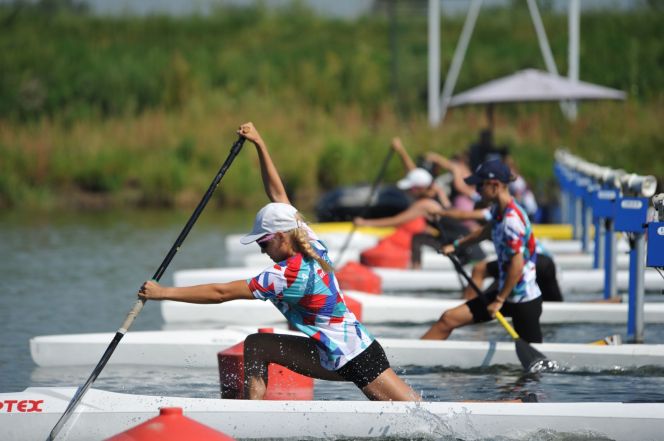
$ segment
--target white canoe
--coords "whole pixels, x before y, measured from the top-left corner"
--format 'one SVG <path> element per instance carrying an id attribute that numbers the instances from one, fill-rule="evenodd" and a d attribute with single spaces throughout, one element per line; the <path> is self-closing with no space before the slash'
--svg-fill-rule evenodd
<path id="1" fill-rule="evenodd" d="M 236 264 L 241 263 L 247 258 L 257 258 L 253 256 L 261 255 L 258 248 L 255 244 L 247 245 L 240 244 L 240 240 L 243 235 L 239 234 L 233 234 L 225 237 L 225 247 L 228 258 L 231 262 Z M 360 251 L 374 247 L 378 242 L 380 238 L 378 235 L 359 232 L 355 232 L 344 253 L 355 258 L 357 261 Z M 347 233 L 319 233 L 319 237 L 325 242 L 330 251 L 330 255 L 336 257 L 344 245 L 347 238 Z"/>
<path id="2" fill-rule="evenodd" d="M 381 278 L 382 289 L 387 292 L 398 291 L 461 291 L 461 278 L 454 270 L 409 270 L 385 268 L 371 268 L 371 270 Z M 234 267 L 176 271 L 173 276 L 175 286 L 189 286 L 201 284 L 225 282 L 249 278 L 259 274 L 265 267 L 255 266 L 253 267 Z M 557 274 L 560 288 L 563 295 L 571 293 L 594 293 L 603 292 L 604 286 L 604 270 L 558 270 Z M 653 268 L 646 268 L 644 275 L 644 291 L 649 292 L 660 292 L 664 287 L 664 280 Z M 627 292 L 629 285 L 629 273 L 625 271 L 617 271 L 616 284 L 619 291 Z"/>
<path id="3" fill-rule="evenodd" d="M 256 332 L 256 328 L 237 328 L 209 330 L 155 331 L 130 332 L 122 339 L 108 364 L 173 366 L 180 367 L 217 367 L 217 352 L 244 340 L 247 334 Z M 453 340 L 443 341 L 385 338 L 379 340 L 393 366 L 419 366 L 426 367 L 439 366 L 465 368 L 483 367 L 491 365 L 519 365 L 513 342 L 459 341 Z M 644 366 L 664 366 L 664 345 L 603 345 L 556 343 L 533 344 L 537 349 L 565 369 L 581 370 L 632 369 Z M 95 366 L 113 338 L 113 333 L 88 334 L 38 336 L 30 339 L 30 347 L 33 361 L 41 367 L 86 365 Z M 275 329 L 274 332 L 298 334 L 284 329 Z"/>
<path id="4" fill-rule="evenodd" d="M 556 265 L 557 269 L 562 270 L 573 269 L 580 270 L 593 269 L 593 254 L 554 254 L 553 258 Z M 422 255 L 422 268 L 434 270 L 445 269 L 453 269 L 452 265 L 447 257 L 438 253 L 431 249 L 425 249 Z M 616 269 L 623 270 L 629 269 L 629 254 L 618 254 L 616 257 Z M 493 252 L 487 253 L 488 259 L 494 259 L 495 257 Z M 245 259 L 245 262 L 249 262 L 249 259 Z M 253 259 L 258 260 L 258 258 Z"/>
<path id="5" fill-rule="evenodd" d="M 439 290 L 446 291 L 460 291 L 462 278 L 453 270 L 409 270 L 385 268 L 370 268 L 381 277 L 383 291 L 435 291 Z M 583 270 L 573 269 L 557 270 L 557 277 L 560 289 L 563 295 L 574 293 L 599 293 L 604 291 L 604 270 L 597 270 L 589 269 Z M 664 287 L 664 279 L 654 268 L 646 268 L 644 275 L 644 291 L 649 292 L 660 292 Z M 616 286 L 618 291 L 629 292 L 629 272 L 625 270 L 616 272 Z M 491 282 L 487 280 L 487 285 Z"/>
<path id="6" fill-rule="evenodd" d="M 592 254 L 563 254 L 555 255 L 554 258 L 557 268 L 561 270 L 570 269 L 584 270 L 593 268 L 593 258 Z M 436 252 L 430 248 L 425 248 L 422 254 L 422 268 L 430 270 L 453 270 L 453 266 L 447 257 Z M 229 263 L 238 264 L 251 267 L 270 265 L 271 262 L 268 256 L 254 250 Z M 337 250 L 332 249 L 329 256 L 338 268 L 350 261 L 360 261 L 360 250 L 354 249 L 345 251 L 341 260 L 337 259 Z M 629 254 L 618 254 L 616 257 L 616 268 L 622 270 L 627 270 L 629 267 Z M 492 251 L 487 253 L 487 258 L 491 260 L 495 258 L 495 253 Z"/>
<path id="7" fill-rule="evenodd" d="M 561 437 L 606 438 L 617 440 L 660 440 L 664 423 L 664 403 L 579 402 L 575 403 L 437 402 L 303 401 L 260 401 L 133 395 L 89 389 L 69 421 L 62 429 L 59 439 L 74 441 L 101 440 L 120 433 L 158 415 L 158 409 L 164 407 L 181 407 L 185 416 L 235 438 L 263 439 L 267 438 L 314 439 L 357 438 L 445 438 L 471 440 L 502 438 L 526 440 L 559 432 Z M 29 388 L 22 392 L 0 394 L 0 402 L 12 403 L 10 411 L 7 404 L 0 410 L 0 439 L 29 441 L 45 439 L 65 409 L 77 388 Z"/>
<path id="8" fill-rule="evenodd" d="M 352 250 L 359 251 L 367 249 L 376 245 L 380 239 L 386 233 L 375 234 L 359 231 L 355 231 L 347 245 L 348 232 L 340 232 L 318 231 L 315 224 L 312 226 L 319 236 L 326 244 L 331 252 L 337 252 L 346 244 L 346 251 Z M 542 245 L 552 254 L 557 255 L 582 252 L 582 242 L 579 240 L 561 240 L 541 239 Z M 240 256 L 256 252 L 256 246 L 249 246 L 241 244 L 240 240 L 244 234 L 232 234 L 225 237 L 225 247 L 227 252 L 233 256 Z M 616 248 L 618 252 L 626 252 L 629 248 L 628 241 L 618 238 L 616 242 Z M 482 246 L 486 253 L 493 253 L 493 245 L 489 242 L 483 242 Z M 594 249 L 594 243 L 591 239 L 589 243 L 588 252 L 592 253 Z"/>
<path id="9" fill-rule="evenodd" d="M 224 304 L 202 305 L 168 301 L 161 302 L 161 312 L 165 323 L 201 322 L 220 323 L 226 325 L 250 325 L 272 323 L 285 323 L 284 317 L 270 302 L 255 300 L 236 300 Z M 362 293 L 358 291 L 346 291 L 346 296 L 358 301 L 362 306 L 361 319 L 363 323 L 426 323 L 436 321 L 444 311 L 460 304 L 462 300 L 451 300 L 388 295 L 384 294 L 376 295 Z M 545 302 L 540 323 L 615 323 L 619 324 L 627 322 L 627 304 L 580 302 Z M 664 323 L 664 302 L 645 302 L 644 317 L 646 323 Z"/>
<path id="10" fill-rule="evenodd" d="M 125 335 L 114 352 L 108 364 L 147 364 L 169 366 L 182 366 L 199 367 L 216 365 L 216 353 L 244 340 L 249 333 L 254 332 L 256 328 L 230 328 L 222 330 L 164 331 L 130 332 Z M 33 361 L 39 366 L 71 366 L 96 364 L 114 337 L 114 333 L 90 333 L 80 334 L 36 336 L 30 339 L 30 350 Z"/>

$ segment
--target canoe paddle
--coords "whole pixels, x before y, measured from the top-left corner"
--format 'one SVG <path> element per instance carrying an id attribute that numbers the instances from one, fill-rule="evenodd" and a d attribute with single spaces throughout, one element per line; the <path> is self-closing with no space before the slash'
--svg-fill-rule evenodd
<path id="1" fill-rule="evenodd" d="M 391 147 L 384 159 L 380 169 L 372 184 L 368 197 L 358 216 L 363 218 L 367 212 L 378 186 L 382 180 L 388 165 L 394 153 L 394 151 Z M 347 237 L 335 259 L 335 261 L 340 262 L 342 257 L 349 245 L 357 228 L 354 223 Z"/>
<path id="2" fill-rule="evenodd" d="M 102 371 L 119 343 L 131 326 L 134 320 L 142 310 L 146 300 L 140 298 L 134 305 L 96 366 L 84 385 L 79 387 L 66 409 L 51 431 L 47 439 L 49 441 L 54 440 L 77 406 L 87 391 Z M 245 138 L 240 136 L 232 146 L 229 154 L 201 200 L 173 245 L 151 279 L 158 282 L 166 270 L 174 256 L 179 250 L 186 237 L 209 201 L 216 188 L 244 144 Z"/>
<path id="3" fill-rule="evenodd" d="M 529 373 L 536 373 L 544 370 L 555 369 L 559 366 L 557 363 L 546 358 L 546 356 L 534 348 L 526 341 L 521 338 L 514 329 L 507 321 L 500 311 L 496 311 L 495 317 L 511 336 L 514 340 L 516 349 L 517 356 L 525 371 Z M 485 299 L 484 294 L 467 273 L 459 261 L 456 255 L 450 253 L 448 256 L 452 262 L 456 270 L 467 282 L 470 285 L 480 298 Z"/>

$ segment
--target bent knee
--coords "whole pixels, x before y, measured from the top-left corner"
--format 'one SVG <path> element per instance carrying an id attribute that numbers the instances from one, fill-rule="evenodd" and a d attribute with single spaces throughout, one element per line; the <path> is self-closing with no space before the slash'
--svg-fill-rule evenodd
<path id="1" fill-rule="evenodd" d="M 435 326 L 442 329 L 449 329 L 452 325 L 453 321 L 452 316 L 449 311 L 445 311 L 440 317 L 434 325 Z"/>
<path id="2" fill-rule="evenodd" d="M 462 304 L 452 309 L 445 311 L 438 320 L 437 324 L 449 329 L 454 328 L 468 324 L 473 322 L 473 318 L 472 314 L 470 310 L 466 304 Z"/>

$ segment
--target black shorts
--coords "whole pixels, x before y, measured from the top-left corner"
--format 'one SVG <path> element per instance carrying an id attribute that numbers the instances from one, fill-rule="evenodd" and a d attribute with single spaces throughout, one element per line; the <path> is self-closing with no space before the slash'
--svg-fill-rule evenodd
<path id="1" fill-rule="evenodd" d="M 374 342 L 362 352 L 354 358 L 349 361 L 342 367 L 336 371 L 341 377 L 348 381 L 351 381 L 361 389 L 371 383 L 381 374 L 386 370 L 390 368 L 390 364 L 382 347 L 376 339 Z"/>
<path id="2" fill-rule="evenodd" d="M 542 343 L 542 335 L 539 321 L 542 311 L 542 300 L 541 296 L 528 302 L 518 303 L 505 302 L 500 310 L 503 315 L 512 318 L 514 329 L 521 338 L 530 343 Z M 466 302 L 472 314 L 474 323 L 480 323 L 492 320 L 487 310 L 487 305 L 494 301 L 498 294 L 498 288 L 486 291 L 482 297 L 477 297 Z"/>

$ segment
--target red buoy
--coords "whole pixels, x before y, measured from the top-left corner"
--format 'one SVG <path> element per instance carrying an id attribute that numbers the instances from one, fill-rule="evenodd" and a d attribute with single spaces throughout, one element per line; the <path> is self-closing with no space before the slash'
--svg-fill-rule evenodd
<path id="1" fill-rule="evenodd" d="M 105 441 L 181 441 L 186 440 L 209 441 L 235 441 L 235 439 L 198 422 L 183 415 L 183 408 L 175 407 L 161 407 L 159 416 L 155 417 L 136 426 L 126 431 L 113 436 Z"/>
<path id="2" fill-rule="evenodd" d="M 382 284 L 381 277 L 378 275 L 368 267 L 357 262 L 349 261 L 339 270 L 334 273 L 342 290 L 356 290 L 371 293 L 380 294 L 382 291 Z"/>

